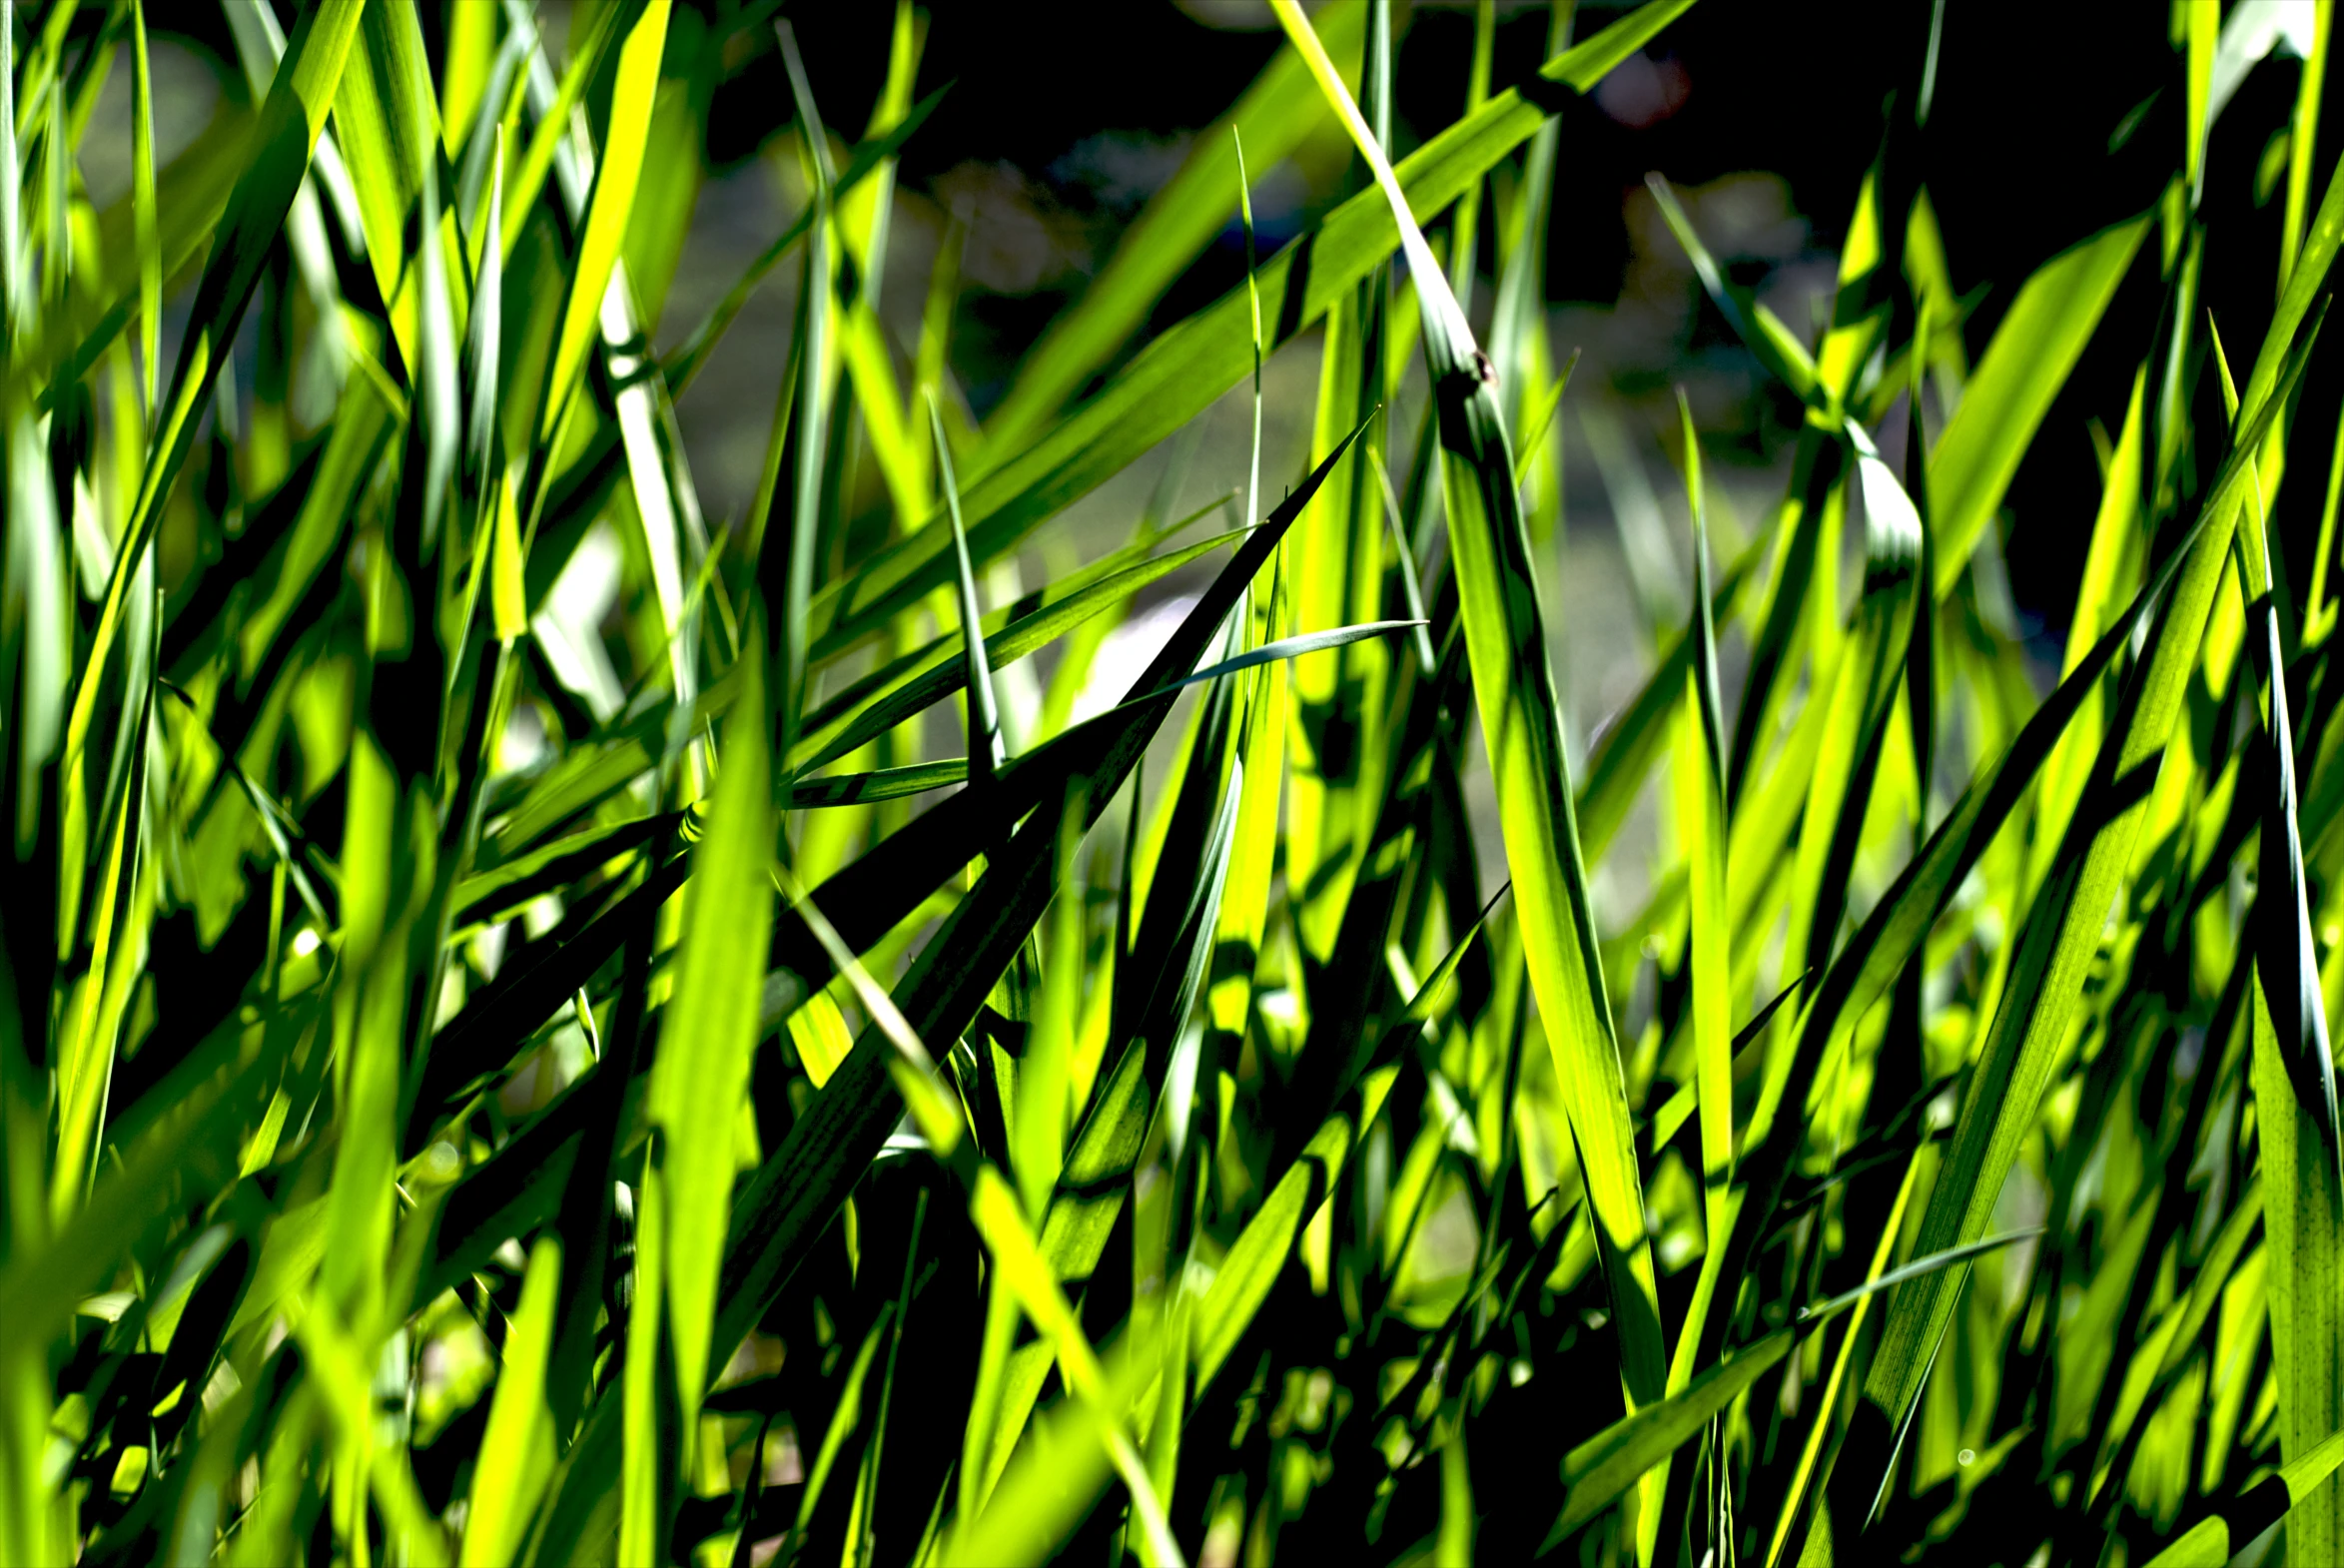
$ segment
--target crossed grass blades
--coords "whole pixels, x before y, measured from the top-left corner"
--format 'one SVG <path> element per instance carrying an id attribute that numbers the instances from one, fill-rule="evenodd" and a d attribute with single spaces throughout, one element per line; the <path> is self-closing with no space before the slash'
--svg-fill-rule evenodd
<path id="1" fill-rule="evenodd" d="M 2175 174 L 2156 208 L 2046 260 L 1978 343 L 1926 194 L 1935 57 L 1882 66 L 1898 88 L 1817 341 L 1735 289 L 1664 182 L 1653 193 L 1716 307 L 1804 411 L 1788 493 L 1752 528 L 1713 506 L 1690 407 L 1680 427 L 1690 608 L 1651 622 L 1656 669 L 1578 764 L 1547 650 L 1565 392 L 1540 301 L 1563 108 L 1690 6 L 1655 0 L 1581 39 L 1558 4 L 1542 70 L 1498 90 L 1485 0 L 1461 118 L 1393 166 L 1391 6 L 1274 4 L 1284 42 L 979 423 L 949 373 L 958 251 L 943 247 L 915 343 L 892 342 L 877 311 L 896 154 L 936 105 L 920 13 L 898 6 L 880 100 L 858 140 L 825 130 L 810 62 L 773 4 L 580 3 L 557 51 L 519 0 L 451 4 L 431 30 L 400 0 L 226 8 L 249 98 L 160 167 L 141 1 L 0 7 L 1 582 L 0 1560 L 28 1563 L 1268 1562 L 1277 1556 L 1601 1563 L 2333 1561 L 2344 1542 L 2343 1172 L 2326 1000 L 2343 983 L 2344 731 L 2330 575 L 2344 446 L 2293 426 L 2344 222 L 2344 180 L 2314 168 L 2330 12 L 2311 21 L 2284 156 L 2277 311 L 2235 363 L 2201 279 L 2203 152 L 2227 82 L 2275 43 L 2255 6 L 2173 8 Z M 2114 437 L 2057 686 L 2042 695 L 1991 590 L 1996 507 L 2120 281 L 2147 271 L 2164 295 Z M 780 54 L 806 207 L 703 321 L 668 320 L 709 86 L 742 49 Z M 1079 498 L 1249 384 L 1254 449 L 1228 508 L 1172 517 L 1180 457 L 1123 547 L 990 609 L 980 585 Z M 737 518 L 702 511 L 672 403 L 774 273 L 798 300 L 755 501 Z M 1276 255 L 1254 254 L 1247 179 L 1314 139 L 1354 157 L 1353 194 Z M 1259 459 L 1263 360 L 1320 354 L 1310 467 L 1270 505 Z M 1155 305 L 1234 213 L 1248 236 L 1245 285 L 1131 352 Z M 132 84 L 132 193 L 97 211 L 76 166 L 113 73 Z M 1158 584 L 1192 591 L 1142 675 L 1092 701 L 1102 651 Z M 1590 883 L 1648 791 L 1663 825 L 1638 908 Z M 588 624 L 556 583 L 600 570 L 610 619 Z M 2318 524 L 2290 583 L 2275 516 Z M 1720 690 L 1720 640 L 1749 650 L 1737 703 Z"/>

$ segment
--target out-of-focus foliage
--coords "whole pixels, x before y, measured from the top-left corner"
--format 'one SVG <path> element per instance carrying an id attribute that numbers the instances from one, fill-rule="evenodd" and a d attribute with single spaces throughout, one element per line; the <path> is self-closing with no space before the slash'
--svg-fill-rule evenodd
<path id="1" fill-rule="evenodd" d="M 1937 56 L 1880 65 L 1899 90 L 1814 333 L 1749 296 L 1658 176 L 1652 194 L 1714 307 L 1801 416 L 1788 491 L 1748 530 L 1716 505 L 1690 400 L 1671 444 L 1687 504 L 1640 597 L 1656 668 L 1581 757 L 1550 660 L 1560 448 L 1570 391 L 1541 309 L 1563 106 L 1661 37 L 1692 0 L 1552 23 L 1536 75 L 1493 84 L 1487 0 L 1462 117 L 1393 164 L 1394 6 L 1274 0 L 1283 43 L 981 421 L 951 374 L 958 250 L 943 245 L 916 341 L 880 314 L 896 157 L 930 115 L 924 17 L 899 3 L 878 108 L 858 139 L 823 126 L 823 76 L 773 4 L 579 0 L 555 46 L 523 0 L 226 7 L 247 101 L 165 154 L 142 0 L 0 6 L 0 1559 L 11 1563 L 1139 1562 L 2021 1563 L 2329 1562 L 2344 1548 L 2344 1167 L 2326 1000 L 2344 979 L 2344 705 L 2330 574 L 2344 451 L 2294 420 L 2344 223 L 2344 178 L 2313 167 L 2330 8 L 2174 5 L 2172 184 L 2156 208 L 2044 258 L 1983 336 L 1951 283 L 1920 157 Z M 2057 683 L 2039 682 L 1997 587 L 1997 512 L 2120 285 L 2153 274 L 2163 295 L 2113 437 Z M 704 317 L 669 311 L 713 81 L 769 50 L 790 87 L 802 208 Z M 2225 300 L 2200 298 L 2205 141 L 2245 71 L 2278 47 L 2304 56 L 2277 204 L 2283 279 L 2260 341 L 2222 343 Z M 1005 596 L 1000 569 L 1082 498 L 1249 387 L 1250 466 L 1225 505 L 1173 517 L 1182 460 L 1120 547 Z M 704 512 L 673 404 L 763 286 L 796 291 L 755 497 L 738 516 Z M 1311 138 L 1354 157 L 1350 194 L 1275 254 L 1255 256 L 1248 184 Z M 1318 356 L 1307 472 L 1261 475 L 1263 364 Z M 1159 301 L 1236 215 L 1248 246 L 1242 287 L 1138 341 Z M 107 84 L 130 94 L 129 192 L 100 206 L 82 176 Z M 2325 493 L 2315 542 L 2289 550 L 2270 523 L 2287 480 Z"/>

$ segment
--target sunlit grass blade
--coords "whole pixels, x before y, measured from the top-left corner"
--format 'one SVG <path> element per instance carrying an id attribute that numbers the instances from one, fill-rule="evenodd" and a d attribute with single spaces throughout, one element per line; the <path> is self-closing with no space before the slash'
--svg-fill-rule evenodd
<path id="1" fill-rule="evenodd" d="M 966 696 L 966 726 L 972 782 L 980 785 L 989 781 L 1007 759 L 987 651 L 987 640 L 982 633 L 982 617 L 962 519 L 958 486 L 939 408 L 932 392 L 927 400 L 937 464 L 938 485 L 946 498 L 956 552 L 958 604 L 961 614 Z"/>
<path id="2" fill-rule="evenodd" d="M 549 1351 L 560 1272 L 560 1245 L 551 1239 L 539 1241 L 530 1256 L 519 1305 L 506 1336 L 502 1367 L 473 1479 L 459 1562 L 466 1568 L 488 1568 L 514 1560 L 526 1522 L 550 1472 L 555 1455 L 555 1432 L 544 1399 L 545 1358 Z"/>
<path id="3" fill-rule="evenodd" d="M 1978 537 L 2002 501 L 2021 457 L 2096 328 L 2150 226 L 2146 214 L 2095 236 L 2048 262 L 2022 286 L 1963 391 L 1962 400 L 1931 452 L 1929 474 L 1933 506 L 1938 594 L 1941 598 L 1967 564 Z"/>
<path id="4" fill-rule="evenodd" d="M 1669 1375 L 1671 1393 L 1688 1382 L 1727 1254 L 1735 1136 L 1731 1026 L 1731 973 L 1726 882 L 1729 831 L 1724 792 L 1726 753 L 1719 691 L 1701 457 L 1689 402 L 1680 388 L 1679 404 L 1694 552 L 1693 617 L 1686 636 L 1694 652 L 1684 677 L 1677 776 L 1677 824 L 1685 855 L 1689 888 L 1687 953 L 1707 1247 L 1691 1304 L 1677 1329 Z"/>
<path id="5" fill-rule="evenodd" d="M 1576 830 L 1551 664 L 1504 430 L 1479 352 L 1431 253 L 1409 214 L 1407 198 L 1293 0 L 1275 0 L 1279 18 L 1373 171 L 1398 227 L 1423 311 L 1429 372 L 1441 403 L 1440 430 L 1446 455 L 1449 528 L 1476 695 L 1492 765 L 1532 983 L 1586 1174 L 1621 1343 L 1622 1379 L 1632 1408 L 1661 1396 L 1666 1353 L 1644 1224 L 1641 1181 Z"/>
<path id="6" fill-rule="evenodd" d="M 539 440 L 551 436 L 583 369 L 586 353 L 598 337 L 603 293 L 614 269 L 639 182 L 669 20 L 670 0 L 647 0 L 615 45 L 618 54 L 612 78 L 610 119 L 595 165 L 593 189 L 568 280 L 568 289 L 538 407 Z M 566 122 L 561 114 L 539 134 Z M 516 203 L 514 217 L 525 211 L 525 199 Z M 614 26 L 622 8 L 609 11 Z"/>

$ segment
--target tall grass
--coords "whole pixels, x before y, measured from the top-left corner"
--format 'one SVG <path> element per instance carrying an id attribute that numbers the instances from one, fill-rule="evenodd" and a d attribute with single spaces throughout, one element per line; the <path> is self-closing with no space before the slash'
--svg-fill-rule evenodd
<path id="1" fill-rule="evenodd" d="M 917 340 L 895 341 L 877 309 L 897 155 L 935 106 L 922 16 L 899 2 L 881 97 L 860 141 L 823 128 L 822 76 L 774 5 L 580 0 L 556 49 L 521 0 L 343 0 L 227 9 L 251 101 L 163 162 L 142 1 L 0 7 L 0 341 L 6 547 L 1 605 L 0 1561 L 106 1563 L 1501 1562 L 2330 1563 L 2344 1547 L 2344 1160 L 2325 998 L 2344 984 L 2344 736 L 2331 571 L 2344 450 L 2294 418 L 2344 224 L 2344 177 L 2314 167 L 2331 14 L 2288 31 L 2252 4 L 2173 7 L 2173 180 L 2157 207 L 2045 259 L 1981 336 L 1947 274 L 1921 155 L 1937 57 L 1878 63 L 1894 98 L 1818 337 L 1745 294 L 1657 175 L 1652 195 L 1715 308 L 1801 412 L 1788 490 L 1748 534 L 1715 509 L 1690 401 L 1672 435 L 1690 580 L 1643 689 L 1579 755 L 1552 660 L 1567 383 L 1541 300 L 1565 107 L 1690 7 L 1654 0 L 1580 39 L 1564 0 L 1534 78 L 1494 83 L 1488 0 L 1460 119 L 1393 164 L 1394 7 L 1273 0 L 1284 41 L 979 422 L 951 374 L 958 241 L 942 246 Z M 2004 496 L 2085 347 L 2136 358 L 2055 685 L 2038 676 L 1991 589 Z M 806 206 L 702 320 L 667 309 L 712 74 L 769 49 L 789 86 Z M 2201 298 L 2205 142 L 2231 85 L 2284 35 L 2308 52 L 2284 154 L 2277 305 Z M 1251 392 L 1251 445 L 1238 515 L 1172 517 L 1178 462 L 1125 546 L 997 603 L 992 569 L 1227 394 Z M 753 503 L 704 513 L 673 404 L 774 276 L 797 301 Z M 1312 136 L 1354 158 L 1350 196 L 1274 255 L 1255 252 L 1249 184 Z M 1261 472 L 1263 361 L 1319 354 L 1307 472 Z M 1232 218 L 1246 237 L 1244 284 L 1140 344 L 1157 303 Z M 132 191 L 99 211 L 77 171 L 111 79 L 130 83 Z M 1183 584 L 1144 670 L 1098 699 L 1112 638 Z M 2149 337 L 2110 346 L 2118 286 L 2148 274 L 2163 292 Z M 1649 800 L 1658 847 L 1621 832 Z"/>

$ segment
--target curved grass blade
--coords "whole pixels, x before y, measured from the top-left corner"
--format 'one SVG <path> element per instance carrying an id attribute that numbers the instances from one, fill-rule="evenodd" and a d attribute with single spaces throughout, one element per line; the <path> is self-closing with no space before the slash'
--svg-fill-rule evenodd
<path id="1" fill-rule="evenodd" d="M 1727 1272 L 1737 1276 L 1747 1268 L 1779 1202 L 1807 1129 L 1802 1112 L 1820 1066 L 1915 958 L 1953 894 L 2026 795 L 2052 750 L 2109 668 L 2157 610 L 2170 617 L 2167 595 L 2200 560 L 2197 550 L 2224 506 L 2235 504 L 2244 469 L 2233 463 L 2218 476 L 2207 501 L 2164 562 L 2107 631 L 2030 718 L 2000 758 L 1981 771 L 1833 962 L 1806 1011 L 1780 1105 L 1792 1108 L 1746 1148 L 1743 1165 L 1750 1193 L 1748 1222 L 1737 1227 L 1733 1245 L 1741 1255 Z M 2145 786 L 2138 772 L 2116 774 L 2114 803 L 2126 804 Z M 1874 1427 L 1855 1452 L 1886 1452 L 1897 1426 Z M 2279 386 L 2292 390 L 2309 355 L 2299 350 Z M 2267 403 L 2247 426 L 2257 441 L 2276 410 Z M 1835 1514 L 1860 1516 L 1869 1508 L 1870 1492 Z"/>
<path id="2" fill-rule="evenodd" d="M 1670 186 L 1658 173 L 1650 173 L 1645 180 L 1671 232 L 1685 251 L 1706 291 L 1765 370 L 1792 390 L 1803 401 L 1828 409 L 1828 403 L 1813 355 L 1782 320 L 1729 280 L 1698 235 Z"/>
<path id="3" fill-rule="evenodd" d="M 1492 766 L 1532 985 L 1584 1170 L 1622 1349 L 1623 1380 L 1632 1409 L 1662 1396 L 1666 1355 L 1628 1107 L 1578 841 L 1551 662 L 1509 450 L 1488 368 L 1409 209 L 1407 196 L 1293 0 L 1273 0 L 1273 7 L 1374 174 L 1399 231 L 1423 314 L 1428 370 L 1439 401 L 1450 538 L 1477 703 Z"/>
<path id="4" fill-rule="evenodd" d="M 2220 1568 L 2279 1521 L 2293 1519 L 2293 1511 L 2324 1486 L 2344 1462 L 2344 1430 L 2337 1431 L 2282 1466 L 2278 1473 L 2224 1504 L 2148 1561 L 2145 1568 Z"/>
<path id="5" fill-rule="evenodd" d="M 2344 1228 L 2344 1138 L 2298 821 L 2299 793 L 2275 580 L 2277 562 L 2269 550 L 2259 476 L 2250 451 L 2246 464 L 2254 514 L 2237 528 L 2242 575 L 2257 591 L 2246 630 L 2268 703 L 2263 739 L 2269 789 L 2259 814 L 2259 869 L 2251 939 L 2256 982 L 2252 1024 L 2258 1136 L 2270 1180 L 2267 1213 L 2271 1246 L 2270 1314 L 2282 1457 L 2298 1460 L 2344 1422 L 2344 1365 L 2336 1346 L 2344 1318 L 2337 1297 L 2344 1270 L 2338 1243 Z M 2289 1556 L 2318 1561 L 2344 1546 L 2344 1486 L 2327 1479 L 2294 1500 L 2288 1532 Z M 2216 336 L 2213 341 L 2233 418 L 2236 398 Z"/>

